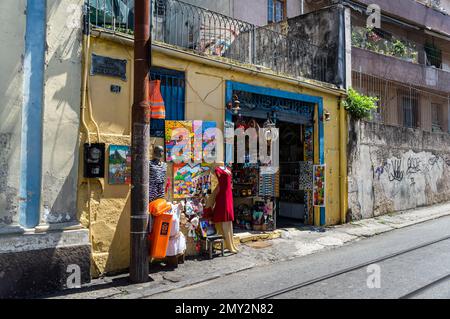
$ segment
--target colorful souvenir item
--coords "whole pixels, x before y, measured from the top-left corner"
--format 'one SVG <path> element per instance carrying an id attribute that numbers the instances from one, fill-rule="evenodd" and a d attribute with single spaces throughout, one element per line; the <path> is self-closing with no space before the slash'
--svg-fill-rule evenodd
<path id="1" fill-rule="evenodd" d="M 314 165 L 313 172 L 313 200 L 314 206 L 324 207 L 325 205 L 325 175 L 326 171 L 325 169 L 325 165 Z"/>

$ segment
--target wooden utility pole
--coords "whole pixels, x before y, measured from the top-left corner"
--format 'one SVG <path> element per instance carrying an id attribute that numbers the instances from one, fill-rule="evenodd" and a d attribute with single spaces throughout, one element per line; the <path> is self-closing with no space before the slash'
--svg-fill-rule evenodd
<path id="1" fill-rule="evenodd" d="M 134 102 L 132 108 L 132 130 L 131 197 L 131 222 L 130 233 L 131 243 L 130 266 L 130 280 L 134 283 L 142 283 L 148 281 L 149 270 L 148 259 L 147 227 L 148 221 L 149 179 L 149 145 L 150 114 L 148 102 L 149 78 L 149 74 L 151 62 L 150 7 L 150 0 L 135 0 L 134 52 Z"/>

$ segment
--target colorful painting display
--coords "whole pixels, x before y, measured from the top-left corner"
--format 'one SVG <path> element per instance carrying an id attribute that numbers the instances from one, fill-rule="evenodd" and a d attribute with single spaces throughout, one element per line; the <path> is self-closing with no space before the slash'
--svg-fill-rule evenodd
<path id="1" fill-rule="evenodd" d="M 203 121 L 202 128 L 202 142 L 203 158 L 205 162 L 211 163 L 216 161 L 217 152 L 216 143 L 217 145 L 216 136 L 216 122 L 208 121 Z"/>
<path id="2" fill-rule="evenodd" d="M 313 168 L 313 200 L 314 206 L 323 207 L 325 207 L 325 188 L 326 182 L 325 184 L 326 166 L 324 165 L 314 165 Z"/>
<path id="3" fill-rule="evenodd" d="M 126 184 L 131 184 L 131 151 L 129 146 L 117 145 L 110 145 L 109 150 L 109 176 L 108 180 L 109 184 L 115 185 Z"/>
<path id="4" fill-rule="evenodd" d="M 193 197 L 199 195 L 203 195 L 208 192 L 211 187 L 210 174 L 210 167 L 204 164 L 198 164 L 194 165 L 188 164 L 174 164 L 174 170 L 173 193 L 174 198 L 177 199 Z"/>
<path id="5" fill-rule="evenodd" d="M 193 125 L 192 121 L 165 121 L 165 133 L 166 155 L 166 162 L 188 162 L 192 158 L 191 141 L 189 141 L 193 136 Z M 175 154 L 173 154 L 173 150 L 175 146 L 178 146 Z M 175 133 L 174 137 L 172 135 Z"/>

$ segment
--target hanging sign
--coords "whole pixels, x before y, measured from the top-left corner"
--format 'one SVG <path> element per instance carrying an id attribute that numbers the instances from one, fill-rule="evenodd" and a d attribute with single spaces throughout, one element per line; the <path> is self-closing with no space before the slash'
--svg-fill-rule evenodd
<path id="1" fill-rule="evenodd" d="M 123 60 L 92 54 L 90 76 L 99 75 L 115 77 L 120 78 L 125 81 L 127 80 L 126 73 L 127 60 Z"/>
<path id="2" fill-rule="evenodd" d="M 313 200 L 314 206 L 321 207 L 325 207 L 325 184 L 326 166 L 324 165 L 314 165 L 313 168 Z"/>

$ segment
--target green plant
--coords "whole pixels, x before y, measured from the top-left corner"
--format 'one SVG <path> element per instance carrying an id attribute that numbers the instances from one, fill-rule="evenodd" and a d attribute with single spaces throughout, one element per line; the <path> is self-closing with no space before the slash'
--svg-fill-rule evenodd
<path id="1" fill-rule="evenodd" d="M 399 57 L 405 57 L 407 49 L 406 45 L 400 40 L 397 39 L 393 44 L 393 55 Z"/>
<path id="2" fill-rule="evenodd" d="M 367 96 L 359 93 L 351 87 L 348 91 L 348 96 L 344 103 L 345 108 L 350 114 L 354 119 L 362 119 L 371 117 L 371 111 L 377 108 L 376 102 L 377 103 L 379 98 Z"/>

